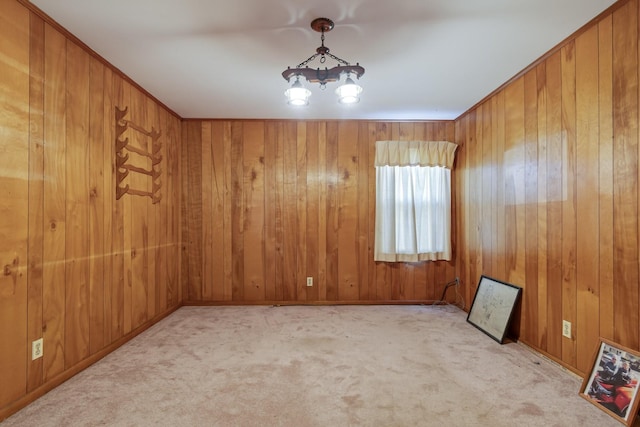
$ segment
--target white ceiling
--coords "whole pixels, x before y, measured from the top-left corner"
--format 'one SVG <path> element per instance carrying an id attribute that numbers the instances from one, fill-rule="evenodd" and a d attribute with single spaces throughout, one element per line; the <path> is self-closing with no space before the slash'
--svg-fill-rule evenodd
<path id="1" fill-rule="evenodd" d="M 393 120 L 454 119 L 612 4 L 612 0 L 220 0 L 30 0 L 38 7 L 183 118 L 336 119 L 372 119 Z M 308 107 L 297 108 L 287 105 L 283 94 L 289 85 L 280 75 L 287 66 L 294 67 L 312 55 L 320 44 L 320 35 L 308 26 L 316 17 L 326 17 L 335 21 L 336 27 L 326 34 L 325 44 L 333 54 L 352 63 L 359 63 L 367 70 L 359 82 L 364 89 L 359 105 L 343 106 L 336 102 L 334 82 L 322 92 L 317 84 L 307 84 L 313 93 Z M 321 65 L 315 61 L 309 65 L 314 68 Z M 326 66 L 337 65 L 327 60 Z"/>

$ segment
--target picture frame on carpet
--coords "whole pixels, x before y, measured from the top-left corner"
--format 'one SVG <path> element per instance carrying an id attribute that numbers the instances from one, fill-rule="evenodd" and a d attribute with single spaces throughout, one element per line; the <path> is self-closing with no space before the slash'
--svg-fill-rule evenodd
<path id="1" fill-rule="evenodd" d="M 480 278 L 472 304 L 469 313 L 467 317 L 467 321 L 482 331 L 501 344 L 503 343 L 517 302 L 522 290 L 520 287 L 482 275 Z"/>
<path id="2" fill-rule="evenodd" d="M 600 342 L 595 351 L 589 375 L 584 377 L 579 394 L 584 398 L 627 426 L 631 426 L 635 419 L 640 401 L 638 397 L 638 382 L 640 378 L 640 353 L 600 337 Z"/>

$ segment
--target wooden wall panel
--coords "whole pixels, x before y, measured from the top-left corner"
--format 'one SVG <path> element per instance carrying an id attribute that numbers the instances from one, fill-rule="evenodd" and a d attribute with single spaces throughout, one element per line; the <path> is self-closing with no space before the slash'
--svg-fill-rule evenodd
<path id="1" fill-rule="evenodd" d="M 0 390 L 0 407 L 20 397 L 27 388 L 27 346 L 28 297 L 27 268 L 29 264 L 27 256 L 28 243 L 27 239 L 29 198 L 29 123 L 30 85 L 29 52 L 30 40 L 28 11 L 9 0 L 2 0 L 0 6 L 3 12 L 0 16 L 0 36 L 4 50 L 2 57 L 9 57 L 12 61 L 0 60 L 0 99 L 12 101 L 12 108 L 4 108 L 0 114 L 0 140 L 4 144 L 0 150 L 0 185 L 3 190 L 0 194 L 0 242 L 0 265 L 3 271 L 0 275 L 0 341 L 4 350 L 0 354 L 0 376 L 2 383 Z"/>
<path id="2" fill-rule="evenodd" d="M 123 334 L 128 334 L 133 330 L 134 294 L 134 267 L 133 258 L 136 253 L 135 241 L 134 237 L 136 233 L 134 227 L 132 206 L 137 202 L 131 197 L 121 197 L 118 201 L 120 205 L 121 219 L 122 223 L 123 259 L 123 304 L 122 308 L 123 314 Z M 123 81 L 121 85 L 118 85 L 119 91 L 116 97 L 116 106 L 123 110 L 127 105 L 131 110 L 129 119 L 134 114 L 134 98 L 132 92 L 132 86 L 128 81 Z M 132 143 L 135 143 L 135 136 L 132 135 Z"/>
<path id="3" fill-rule="evenodd" d="M 575 41 L 569 41 L 561 50 L 561 58 L 562 92 L 561 96 L 562 124 L 562 186 L 563 190 L 562 199 L 562 296 L 562 318 L 575 324 L 576 302 L 576 210 L 576 130 L 576 98 Z M 575 339 L 562 339 L 562 359 L 573 366 L 576 364 L 575 345 Z"/>
<path id="4" fill-rule="evenodd" d="M 117 339 L 125 335 L 125 312 L 129 312 L 131 298 L 127 298 L 127 304 L 125 309 L 125 288 L 128 288 L 128 275 L 125 266 L 125 204 L 130 198 L 121 198 L 117 200 L 112 200 L 112 231 L 111 247 L 112 259 L 111 318 L 112 339 Z M 121 107 L 129 104 L 128 97 L 125 101 L 123 80 L 112 74 L 112 88 L 111 105 L 107 105 L 105 110 L 112 113 L 115 121 L 115 106 Z M 114 153 L 111 158 L 110 168 L 114 173 L 116 159 L 114 149 Z M 115 130 L 108 134 L 115 140 L 116 136 Z M 114 182 L 113 193 L 117 190 Z M 130 292 L 126 292 L 127 296 L 130 296 Z"/>
<path id="5" fill-rule="evenodd" d="M 537 275 L 537 319 L 536 326 L 538 331 L 537 336 L 531 337 L 534 344 L 541 348 L 547 348 L 547 336 L 548 310 L 547 295 L 548 291 L 547 280 L 548 275 L 547 262 L 548 258 L 547 199 L 547 179 L 548 173 L 547 162 L 547 107 L 546 64 L 543 62 L 536 67 L 537 95 L 537 115 L 538 175 L 537 214 L 538 218 L 537 227 L 537 259 L 538 264 Z M 527 301 L 526 296 L 522 299 Z M 527 308 L 523 309 L 526 313 Z"/>
<path id="6" fill-rule="evenodd" d="M 599 276 L 598 244 L 600 239 L 598 208 L 598 198 L 592 196 L 593 189 L 599 187 L 598 174 L 598 139 L 599 135 L 598 112 L 598 28 L 594 26 L 577 39 L 575 48 L 576 92 L 576 218 L 577 238 L 576 243 L 576 306 L 575 327 L 572 333 L 576 335 L 576 352 L 579 357 L 576 361 L 576 365 L 580 371 L 588 371 L 591 362 L 589 352 L 592 348 L 593 342 L 597 340 L 600 320 L 598 299 L 599 291 L 599 282 L 592 279 Z M 579 230 L 590 230 L 590 232 L 579 232 Z"/>
<path id="7" fill-rule="evenodd" d="M 301 123 L 297 125 L 296 140 L 296 162 L 295 167 L 291 169 L 296 171 L 295 195 L 296 217 L 296 265 L 295 277 L 296 299 L 304 302 L 307 298 L 306 274 L 307 266 L 307 234 L 306 230 L 307 220 L 307 187 L 306 183 L 307 171 L 307 123 Z"/>
<path id="8" fill-rule="evenodd" d="M 284 241 L 285 225 L 283 216 L 285 211 L 284 206 L 284 147 L 285 123 L 274 123 L 274 139 L 273 143 L 275 148 L 273 170 L 273 182 L 274 192 L 270 194 L 274 195 L 273 228 L 272 236 L 275 238 L 275 282 L 268 287 L 273 286 L 273 294 L 276 300 L 283 300 L 284 292 Z M 231 123 L 227 124 L 230 128 Z M 228 164 L 228 160 L 224 163 Z"/>
<path id="9" fill-rule="evenodd" d="M 466 145 L 467 125 L 468 120 L 456 120 L 454 131 L 459 144 L 457 151 L 455 167 L 457 171 L 457 175 L 455 190 L 458 196 L 455 200 L 456 209 L 459 214 L 455 217 L 456 223 L 457 236 L 456 243 L 457 247 L 456 254 L 456 258 L 458 260 L 458 270 L 464 273 L 459 279 L 463 288 L 461 295 L 463 302 L 462 307 L 467 311 L 469 304 L 464 302 L 469 300 L 468 296 L 470 291 L 471 286 L 463 281 L 466 277 L 470 277 L 469 270 L 469 254 L 467 240 L 470 234 L 469 225 L 469 213 L 465 210 L 461 210 L 461 206 L 468 204 L 468 199 L 462 199 L 463 196 L 467 198 L 470 193 L 468 189 L 470 184 L 468 163 L 469 165 L 468 152 Z"/>
<path id="10" fill-rule="evenodd" d="M 504 167 L 505 217 L 505 232 L 506 276 L 511 283 L 525 283 L 525 246 L 518 244 L 525 241 L 525 212 L 524 208 L 525 200 L 525 155 L 526 149 L 524 111 L 524 80 L 520 79 L 505 90 L 505 136 Z"/>
<path id="11" fill-rule="evenodd" d="M 103 247 L 106 254 L 103 266 L 103 279 L 105 284 L 111 284 L 103 286 L 104 296 L 104 342 L 109 343 L 114 341 L 114 307 L 118 302 L 113 299 L 115 289 L 120 287 L 119 275 L 114 272 L 117 258 L 121 258 L 120 254 L 115 250 L 114 243 L 117 239 L 114 217 L 114 207 L 116 203 L 114 196 L 116 184 L 112 174 L 115 161 L 115 151 L 112 145 L 106 142 L 115 140 L 115 128 L 109 117 L 114 106 L 113 96 L 114 90 L 113 73 L 110 68 L 104 66 L 103 86 L 103 98 L 102 96 L 104 118 L 103 123 L 103 149 L 102 182 L 101 186 L 104 206 L 103 231 L 105 236 L 111 236 L 103 240 Z"/>
<path id="12" fill-rule="evenodd" d="M 483 264 L 488 261 L 483 251 L 480 266 L 492 269 L 494 275 L 505 277 L 507 276 L 506 244 L 507 238 L 505 226 L 506 222 L 506 214 L 505 209 L 499 209 L 498 206 L 505 206 L 505 188 L 504 184 L 505 174 L 505 168 L 496 168 L 495 175 L 491 177 L 495 181 L 494 186 L 496 194 L 495 223 L 494 241 L 492 243 L 492 255 L 490 264 Z M 505 92 L 501 92 L 494 97 L 492 104 L 492 115 L 495 119 L 492 120 L 492 136 L 496 157 L 495 161 L 499 164 L 504 164 L 506 152 L 505 147 L 506 143 L 505 138 L 506 127 L 505 104 Z M 482 116 L 477 116 L 476 128 L 479 129 L 483 126 Z M 476 135 L 478 141 L 483 141 L 481 134 L 477 132 Z M 482 161 L 479 165 L 479 169 L 482 170 Z M 481 188 L 481 179 L 477 185 Z M 484 199 L 480 199 L 482 204 Z"/>
<path id="13" fill-rule="evenodd" d="M 327 300 L 327 258 L 328 254 L 327 247 L 327 177 L 327 133 L 328 125 L 324 122 L 318 123 L 318 164 L 317 169 L 319 192 L 318 219 L 318 240 L 319 238 L 317 274 L 318 276 L 317 293 L 318 291 L 317 300 Z M 313 270 L 308 270 L 308 274 L 312 274 Z M 373 262 L 373 257 L 370 261 Z"/>
<path id="14" fill-rule="evenodd" d="M 161 192 L 166 202 L 157 204 L 154 213 L 156 238 L 155 236 L 156 254 L 152 258 L 154 265 L 154 276 L 157 283 L 155 287 L 156 295 L 155 309 L 153 313 L 153 317 L 166 310 L 171 286 L 170 274 L 171 268 L 169 264 L 177 266 L 179 257 L 172 256 L 169 246 L 172 241 L 170 236 L 173 225 L 168 221 L 172 218 L 169 214 L 169 206 L 172 202 L 169 172 L 171 167 L 165 167 L 165 176 L 161 181 L 164 187 Z M 169 160 L 168 147 L 171 143 L 168 123 L 164 131 L 159 140 L 162 145 L 161 153 L 163 158 Z M 168 122 L 168 116 L 167 111 L 155 105 L 155 115 L 156 129 L 160 129 L 160 124 Z"/>
<path id="15" fill-rule="evenodd" d="M 371 282 L 369 278 L 370 273 L 369 268 L 369 257 L 373 252 L 368 249 L 373 249 L 373 245 L 369 245 L 370 214 L 369 211 L 369 180 L 375 171 L 372 161 L 373 157 L 369 157 L 369 142 L 371 135 L 369 132 L 369 124 L 365 122 L 358 123 L 357 162 L 357 205 L 356 209 L 357 215 L 357 234 L 356 239 L 357 245 L 358 263 L 357 268 L 359 276 L 359 283 L 356 289 L 359 292 L 358 299 L 368 300 L 373 299 L 370 295 L 371 290 Z M 416 278 L 416 287 L 426 290 L 415 297 L 417 299 L 427 300 L 426 292 L 427 286 L 426 281 L 419 282 Z M 310 268 L 310 271 L 317 271 L 317 268 Z M 315 209 L 313 213 L 318 213 Z"/>
<path id="16" fill-rule="evenodd" d="M 612 16 L 606 16 L 598 25 L 598 100 L 598 122 L 599 126 L 598 143 L 598 168 L 599 172 L 598 181 L 600 190 L 598 194 L 599 210 L 599 229 L 598 256 L 600 261 L 599 276 L 599 298 L 600 336 L 609 339 L 614 339 L 613 266 L 614 251 L 613 246 L 613 99 L 613 93 Z"/>
<path id="17" fill-rule="evenodd" d="M 319 225 L 320 211 L 319 213 L 320 200 L 321 182 L 318 170 L 319 155 L 319 123 L 315 122 L 309 122 L 306 127 L 306 136 L 304 142 L 305 145 L 306 163 L 305 167 L 308 172 L 304 174 L 300 174 L 300 179 L 305 180 L 298 185 L 306 191 L 306 204 L 300 204 L 299 209 L 305 209 L 306 217 L 305 229 L 302 232 L 306 237 L 305 245 L 306 249 L 305 268 L 299 274 L 301 278 L 300 281 L 304 287 L 306 300 L 313 301 L 317 301 L 319 297 L 318 286 L 319 288 L 319 267 L 320 263 L 319 256 L 320 252 L 319 245 L 320 240 Z M 307 287 L 305 278 L 309 276 L 308 272 L 316 272 L 315 282 L 315 286 Z"/>
<path id="18" fill-rule="evenodd" d="M 44 101 L 44 22 L 40 17 L 30 13 L 30 48 L 29 119 L 29 208 L 28 254 L 29 262 L 27 274 L 28 290 L 28 331 L 27 342 L 31 342 L 41 337 L 43 333 L 43 264 L 44 240 Z M 43 382 L 43 359 L 39 358 L 32 363 L 27 363 L 27 392 L 36 388 Z"/>
<path id="19" fill-rule="evenodd" d="M 202 128 L 202 145 L 201 149 L 202 155 L 201 161 L 202 179 L 202 191 L 201 195 L 202 205 L 202 225 L 203 231 L 202 254 L 203 258 L 202 269 L 202 290 L 203 298 L 211 298 L 213 291 L 213 267 L 215 263 L 212 249 L 215 242 L 213 228 L 213 223 L 222 221 L 216 221 L 213 212 L 213 203 L 214 193 L 212 188 L 214 163 L 211 128 L 211 123 L 205 123 Z"/>
<path id="20" fill-rule="evenodd" d="M 475 137 L 478 142 L 476 149 L 477 161 L 481 164 L 490 164 L 495 155 L 496 144 L 496 140 L 493 136 L 491 122 L 492 110 L 491 105 L 485 105 L 479 107 L 476 113 L 476 117 L 482 119 L 475 125 Z M 477 197 L 484 202 L 481 206 L 482 212 L 482 218 L 497 220 L 494 210 L 495 203 L 490 202 L 497 196 L 497 177 L 495 169 L 490 167 L 478 169 L 478 175 L 483 178 L 477 181 L 478 191 Z M 493 248 L 497 241 L 497 236 L 491 232 L 496 228 L 490 227 L 488 223 L 480 224 L 478 237 L 480 242 L 480 260 L 482 265 L 487 267 L 487 274 L 492 274 L 491 260 L 490 256 Z"/>
<path id="21" fill-rule="evenodd" d="M 189 159 L 188 144 L 180 144 L 180 171 L 182 175 L 180 181 L 180 225 L 183 242 L 182 243 L 182 249 L 180 257 L 180 292 L 184 298 L 189 298 L 189 274 L 190 268 L 187 247 L 193 245 L 194 250 L 199 250 L 201 249 L 190 240 L 189 227 L 189 202 L 191 198 L 195 197 L 195 193 L 191 194 L 189 190 L 188 168 L 189 164 Z M 189 123 L 184 123 L 179 130 L 183 142 L 189 140 L 187 131 L 190 129 Z"/>
<path id="22" fill-rule="evenodd" d="M 286 122 L 284 126 L 282 153 L 282 223 L 283 227 L 282 234 L 283 262 L 282 266 L 283 282 L 283 299 L 287 301 L 298 301 L 298 271 L 297 267 L 299 255 L 298 233 L 297 196 L 297 152 L 298 124 L 293 122 Z M 242 144 L 243 140 L 237 143 Z"/>
<path id="23" fill-rule="evenodd" d="M 183 299 L 181 279 L 181 263 L 179 262 L 183 249 L 182 243 L 184 239 L 181 224 L 182 219 L 181 214 L 181 168 L 182 164 L 180 155 L 181 137 L 181 124 L 180 119 L 170 114 L 163 109 L 163 115 L 167 117 L 167 121 L 163 121 L 166 130 L 165 146 L 167 163 L 166 165 L 165 192 L 167 203 L 165 204 L 167 211 L 166 220 L 161 223 L 161 227 L 166 228 L 169 239 L 166 243 L 167 253 L 166 273 L 167 283 L 166 297 L 167 301 L 166 309 L 170 309 L 181 304 Z"/>
<path id="24" fill-rule="evenodd" d="M 533 337 L 538 337 L 537 326 L 538 298 L 538 206 L 538 147 L 537 140 L 538 136 L 537 73 L 534 68 L 524 76 L 524 97 L 523 101 L 524 107 L 524 208 L 524 256 L 525 267 L 524 272 L 527 292 L 523 293 L 522 297 L 521 334 Z"/>
<path id="25" fill-rule="evenodd" d="M 473 285 L 483 273 L 523 287 L 523 297 L 516 321 L 521 340 L 579 372 L 587 372 L 599 337 L 605 337 L 637 350 L 640 338 L 638 225 L 639 169 L 639 115 L 638 0 L 629 0 L 622 3 L 549 53 L 527 71 L 455 121 L 456 141 L 464 151 L 456 176 L 462 176 L 467 185 L 457 185 L 461 225 L 456 244 L 465 248 L 456 259 L 457 272 L 467 285 L 466 298 L 473 296 Z M 562 320 L 572 322 L 571 339 L 562 335 Z M 485 232 L 497 237 L 490 244 L 484 239 Z M 486 195 L 491 188 L 496 195 Z"/>
<path id="26" fill-rule="evenodd" d="M 480 206 L 479 200 L 481 195 L 476 186 L 483 181 L 477 179 L 477 174 L 480 170 L 478 161 L 479 147 L 476 141 L 476 123 L 477 111 L 472 111 L 464 119 L 457 121 L 463 123 L 463 128 L 462 134 L 466 136 L 464 144 L 466 144 L 466 163 L 463 170 L 466 172 L 467 185 L 464 187 L 468 190 L 463 195 L 458 195 L 461 205 L 465 207 L 465 216 L 468 245 L 464 248 L 467 262 L 466 274 L 463 278 L 465 285 L 465 299 L 470 305 L 477 288 L 477 281 L 469 280 L 468 282 L 465 278 L 473 278 L 477 277 L 478 265 L 479 258 L 478 253 L 482 247 L 480 243 L 478 221 L 480 216 L 467 214 L 470 212 L 477 212 Z M 460 169 L 464 166 L 460 164 Z"/>
<path id="27" fill-rule="evenodd" d="M 45 225 L 43 259 L 43 335 L 45 351 L 43 357 L 44 381 L 53 378 L 64 370 L 64 335 L 65 319 L 64 315 L 65 293 L 65 250 L 66 222 L 65 207 L 66 181 L 65 159 L 66 143 L 65 125 L 66 119 L 66 105 L 64 77 L 66 73 L 66 39 L 49 25 L 45 25 L 45 48 L 44 59 L 45 63 L 44 148 L 44 217 Z"/>
<path id="28" fill-rule="evenodd" d="M 230 169 L 231 204 L 231 230 L 232 278 L 232 294 L 234 300 L 244 300 L 244 216 L 245 212 L 243 208 L 244 196 L 243 161 L 243 126 L 239 123 L 233 123 L 231 129 L 231 146 L 230 163 L 225 166 Z M 194 229 L 189 231 L 194 241 L 200 242 L 203 236 L 197 223 L 198 217 L 194 223 Z M 199 202 L 195 201 L 190 203 L 192 219 L 197 215 Z M 199 123 L 192 123 L 194 133 L 198 135 Z M 196 151 L 189 150 L 190 154 L 189 161 L 192 159 L 191 155 L 192 151 L 196 159 L 201 155 Z M 199 257 L 194 259 L 194 262 L 201 262 Z M 196 298 L 201 298 L 201 295 L 195 295 Z M 191 250 L 188 255 L 191 259 Z M 189 139 L 189 145 L 191 145 L 191 139 Z"/>
<path id="29" fill-rule="evenodd" d="M 243 177 L 244 199 L 243 205 L 245 212 L 243 227 L 244 249 L 244 284 L 244 298 L 249 301 L 260 301 L 265 299 L 265 265 L 264 224 L 265 209 L 264 172 L 265 168 L 264 161 L 264 122 L 247 122 L 244 127 L 244 140 L 243 163 L 241 170 L 244 172 Z M 216 253 L 214 257 L 219 257 L 220 253 Z"/>
<path id="30" fill-rule="evenodd" d="M 14 0 L 0 0 L 0 98 L 5 106 L 0 114 L 0 186 L 3 190 L 0 200 L 0 259 L 5 273 L 0 276 L 0 420 L 106 354 L 181 305 L 179 269 L 181 235 L 180 220 L 180 120 L 99 58 L 27 5 Z M 126 194 L 116 201 L 115 180 L 115 106 L 130 109 L 127 118 L 146 129 L 157 128 L 163 135 L 162 187 L 163 199 L 152 207 L 151 198 Z M 43 338 L 43 357 L 31 361 L 31 343 Z M 162 250 L 166 250 L 166 271 L 157 275 L 155 259 Z M 141 189 L 150 188 L 150 182 L 143 179 Z"/>
<path id="31" fill-rule="evenodd" d="M 190 249 L 188 256 L 186 257 L 187 263 L 188 285 L 187 289 L 188 293 L 188 298 L 202 298 L 202 237 L 200 233 L 195 233 L 191 232 L 192 228 L 200 229 L 202 225 L 202 209 L 201 198 L 202 190 L 200 153 L 202 144 L 202 138 L 198 127 L 194 123 L 190 123 L 183 127 L 183 138 L 193 142 L 186 147 L 186 158 L 189 165 L 184 172 L 188 175 L 183 178 L 189 193 L 190 198 L 186 212 L 186 218 L 189 225 L 188 232 L 186 235 Z"/>
<path id="32" fill-rule="evenodd" d="M 638 1 L 631 1 L 613 13 L 613 109 L 614 189 L 613 195 L 614 205 L 614 260 L 614 307 L 619 307 L 614 310 L 614 340 L 627 347 L 638 348 L 638 285 L 639 281 L 638 262 L 638 98 Z"/>
<path id="33" fill-rule="evenodd" d="M 327 122 L 326 161 L 326 176 L 325 180 L 326 190 L 326 250 L 327 256 L 326 263 L 326 275 L 325 298 L 330 301 L 335 301 L 339 299 L 338 292 L 338 282 L 339 278 L 338 271 L 339 250 L 338 241 L 338 222 L 339 218 L 338 203 L 338 194 L 337 192 L 339 179 L 338 160 L 338 122 Z"/>
<path id="34" fill-rule="evenodd" d="M 89 108 L 89 140 L 88 155 L 89 177 L 89 241 L 90 245 L 89 256 L 89 351 L 92 355 L 104 347 L 105 329 L 104 322 L 105 318 L 104 313 L 105 302 L 104 281 L 105 257 L 104 233 L 105 207 L 105 193 L 99 190 L 103 187 L 104 165 L 104 124 L 105 118 L 103 97 L 104 89 L 104 65 L 95 58 L 90 58 L 90 78 L 89 85 L 90 89 Z"/>
<path id="35" fill-rule="evenodd" d="M 89 159 L 88 155 L 89 129 L 89 70 L 90 58 L 88 54 L 75 44 L 68 41 L 67 46 L 66 102 L 67 108 L 66 135 L 67 140 L 65 157 L 66 173 L 66 189 L 65 200 L 66 210 L 65 283 L 65 368 L 71 367 L 89 355 L 89 238 L 80 238 L 89 228 Z"/>
<path id="36" fill-rule="evenodd" d="M 148 239 L 149 235 L 148 198 L 138 197 L 127 197 L 131 205 L 130 213 L 127 217 L 131 225 L 130 232 L 131 246 L 130 256 L 131 276 L 130 286 L 131 298 L 131 328 L 134 329 L 145 322 L 147 318 L 148 279 Z M 146 106 L 142 93 L 132 87 L 130 98 L 130 120 L 144 127 Z M 127 131 L 132 146 L 141 150 L 150 151 L 147 145 L 147 137 L 139 132 Z M 130 173 L 128 178 L 131 186 L 136 189 L 147 190 L 148 177 L 138 173 Z M 129 151 L 130 164 L 150 170 L 150 160 Z"/>
<path id="37" fill-rule="evenodd" d="M 360 272 L 358 271 L 359 259 L 357 228 L 359 220 L 358 215 L 358 163 L 358 127 L 356 122 L 341 122 L 339 126 L 338 141 L 353 141 L 353 143 L 338 143 L 338 194 L 337 219 L 338 239 L 337 243 L 340 254 L 338 261 L 338 300 L 358 300 L 359 280 Z M 409 287 L 414 283 L 404 282 Z"/>
<path id="38" fill-rule="evenodd" d="M 562 103 L 561 76 L 561 53 L 555 53 L 546 63 L 547 109 L 546 127 L 547 133 L 547 192 L 546 196 L 547 216 L 547 278 L 548 282 L 547 291 L 547 349 L 551 355 L 561 358 L 562 352 L 562 307 L 564 295 L 562 293 L 562 241 L 563 236 L 562 221 L 562 211 L 563 185 L 567 184 L 563 178 L 562 159 L 566 158 L 563 152 L 562 139 L 562 117 L 561 107 Z"/>
<path id="39" fill-rule="evenodd" d="M 159 305 L 159 294 L 162 288 L 159 277 L 156 275 L 157 269 L 157 263 L 159 256 L 159 230 L 161 214 L 161 204 L 159 203 L 147 203 L 147 241 L 145 243 L 146 264 L 147 272 L 146 315 L 146 320 L 154 318 L 157 313 L 157 308 Z M 158 118 L 158 105 L 151 99 L 145 96 L 144 117 L 142 122 L 147 130 L 160 130 Z M 153 181 L 147 177 L 146 184 L 147 191 L 153 192 Z M 147 138 L 145 146 L 147 152 L 152 152 L 151 139 Z M 146 161 L 147 166 L 146 169 L 152 169 L 152 163 L 148 157 Z M 164 145 L 163 140 L 159 138 L 157 144 Z M 157 180 L 162 184 L 162 177 Z M 159 169 L 162 171 L 163 167 L 162 163 Z M 162 156 L 162 147 L 159 152 Z M 150 198 L 143 199 L 148 202 Z M 166 155 L 162 157 L 166 160 Z"/>
<path id="40" fill-rule="evenodd" d="M 277 141 L 281 125 L 271 122 L 265 124 L 264 151 L 264 160 L 265 200 L 270 202 L 265 203 L 264 219 L 265 229 L 265 275 L 264 279 L 265 295 L 265 300 L 276 300 L 277 275 L 280 249 L 277 228 L 279 213 L 277 202 L 276 163 Z M 219 204 L 224 204 L 224 194 L 216 192 L 216 197 L 220 200 Z M 224 157 L 219 157 L 217 164 L 217 168 L 222 169 Z M 223 127 L 225 122 L 213 122 L 217 129 Z M 222 293 L 213 296 L 213 300 L 223 300 Z M 218 212 L 216 218 L 224 218 L 222 212 Z M 215 133 L 221 135 L 223 133 L 219 130 Z M 216 288 L 220 289 L 223 287 L 219 286 Z"/>
<path id="41" fill-rule="evenodd" d="M 224 276 L 211 282 L 211 293 L 199 294 L 191 292 L 185 300 L 189 303 L 237 303 L 318 302 L 433 301 L 441 297 L 445 283 L 456 278 L 455 262 L 393 263 L 377 263 L 373 261 L 375 214 L 375 170 L 373 163 L 376 139 L 454 139 L 454 122 L 416 122 L 394 123 L 358 121 L 294 121 L 190 120 L 185 123 L 186 150 L 189 154 L 184 178 L 190 182 L 187 205 L 194 206 L 189 215 L 200 212 L 185 225 L 184 233 L 189 236 L 186 254 L 192 269 L 222 269 L 220 259 L 230 263 L 232 272 L 229 284 Z M 200 289 L 199 279 L 190 275 L 188 289 Z M 313 277 L 313 286 L 306 287 L 306 277 Z M 227 139 L 227 129 L 230 133 L 230 145 L 219 143 Z M 452 290 L 446 299 L 456 301 Z M 195 178 L 194 170 L 202 171 Z M 201 253 L 207 255 L 197 262 Z M 211 184 L 214 175 L 217 183 Z"/>

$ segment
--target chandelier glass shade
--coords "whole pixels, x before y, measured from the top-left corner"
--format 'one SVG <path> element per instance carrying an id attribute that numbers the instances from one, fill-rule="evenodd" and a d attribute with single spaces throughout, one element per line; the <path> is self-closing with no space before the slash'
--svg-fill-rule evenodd
<path id="1" fill-rule="evenodd" d="M 298 106 L 305 106 L 309 104 L 310 91 L 304 87 L 300 79 L 301 77 L 309 83 L 319 83 L 321 89 L 325 89 L 327 83 L 340 81 L 342 76 L 346 76 L 343 84 L 336 89 L 339 104 L 351 104 L 359 102 L 362 87 L 355 83 L 352 77 L 359 79 L 364 73 L 364 68 L 357 63 L 353 65 L 342 59 L 330 53 L 330 49 L 324 45 L 324 33 L 334 28 L 334 22 L 327 18 L 316 18 L 311 23 L 311 28 L 316 31 L 321 32 L 321 46 L 316 49 L 316 53 L 301 63 L 295 68 L 288 67 L 281 75 L 292 85 L 285 93 L 288 104 Z M 339 64 L 331 68 L 310 68 L 308 64 L 318 58 L 320 63 L 324 64 L 328 56 Z"/>
<path id="2" fill-rule="evenodd" d="M 285 91 L 285 95 L 288 101 L 288 104 L 296 106 L 305 106 L 309 104 L 309 99 L 311 95 L 311 91 L 306 88 L 300 83 L 299 78 L 296 78 L 296 80 L 293 84 L 292 87 Z"/>
<path id="3" fill-rule="evenodd" d="M 338 96 L 338 102 L 342 104 L 351 104 L 359 102 L 360 99 L 359 96 L 363 89 L 353 81 L 351 77 L 347 77 L 344 84 L 340 86 L 336 89 L 336 93 Z"/>

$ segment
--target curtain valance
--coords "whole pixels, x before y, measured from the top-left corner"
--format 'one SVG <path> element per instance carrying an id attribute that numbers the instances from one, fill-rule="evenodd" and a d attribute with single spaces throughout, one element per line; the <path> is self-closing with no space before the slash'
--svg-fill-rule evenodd
<path id="1" fill-rule="evenodd" d="M 455 152 L 457 148 L 456 144 L 446 141 L 376 141 L 376 151 L 375 166 L 439 166 L 452 169 L 455 157 Z"/>

